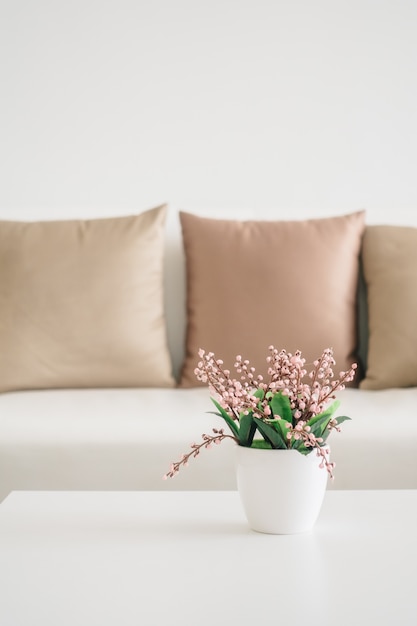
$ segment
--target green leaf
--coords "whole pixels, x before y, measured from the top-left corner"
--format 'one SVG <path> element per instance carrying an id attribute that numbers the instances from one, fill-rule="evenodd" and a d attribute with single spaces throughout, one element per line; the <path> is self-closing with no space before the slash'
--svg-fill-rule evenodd
<path id="1" fill-rule="evenodd" d="M 311 433 L 316 437 L 318 438 L 323 436 L 327 428 L 329 423 L 332 418 L 332 416 L 323 415 L 317 420 L 315 422 L 311 428 Z M 307 424 L 310 425 L 309 421 Z"/>
<path id="2" fill-rule="evenodd" d="M 329 423 L 333 416 L 333 414 L 340 404 L 340 401 L 335 401 L 330 407 L 320 414 L 311 419 L 307 423 L 311 428 L 311 432 L 317 437 L 323 438 L 323 443 L 326 441 L 331 431 L 328 427 Z M 345 416 L 341 416 L 335 419 L 338 424 L 343 422 L 350 419 L 349 417 Z"/>
<path id="3" fill-rule="evenodd" d="M 339 416 L 335 418 L 336 423 L 339 425 L 345 421 L 347 420 L 351 420 L 351 418 L 347 416 Z"/>
<path id="4" fill-rule="evenodd" d="M 246 415 L 242 413 L 239 420 L 240 425 L 239 432 L 239 443 L 244 446 L 249 447 L 251 446 L 257 427 L 255 422 L 251 413 Z"/>
<path id="5" fill-rule="evenodd" d="M 257 389 L 253 394 L 255 397 L 261 400 L 263 400 L 265 396 L 265 394 L 264 390 L 260 389 Z"/>
<path id="6" fill-rule="evenodd" d="M 269 403 L 272 410 L 274 416 L 278 416 L 287 422 L 291 424 L 293 419 L 291 407 L 289 397 L 284 395 L 283 396 L 282 392 L 277 392 L 272 398 Z"/>
<path id="7" fill-rule="evenodd" d="M 312 434 L 316 437 L 324 437 L 325 432 L 332 417 L 335 411 L 338 407 L 340 405 L 340 401 L 336 401 L 326 409 L 326 410 L 310 419 L 306 425 L 310 426 Z"/>
<path id="8" fill-rule="evenodd" d="M 340 416 L 336 418 L 334 418 L 336 422 L 338 425 L 342 423 L 347 420 L 351 420 L 351 418 L 347 416 Z M 326 441 L 332 429 L 331 429 L 327 427 L 321 436 L 322 436 L 324 442 Z"/>
<path id="9" fill-rule="evenodd" d="M 218 415 L 224 419 L 231 430 L 238 440 L 239 438 L 239 429 L 236 423 L 229 415 L 223 407 L 213 398 L 211 398 L 211 399 L 213 403 L 219 411 Z"/>
<path id="10" fill-rule="evenodd" d="M 286 426 L 287 421 L 282 420 L 284 419 L 278 419 L 280 420 L 275 420 L 271 425 L 280 433 L 285 444 L 285 447 L 288 447 L 288 442 L 287 435 L 289 431 L 289 430 Z"/>
<path id="11" fill-rule="evenodd" d="M 267 441 L 263 439 L 254 439 L 250 447 L 258 449 L 272 449 L 271 444 Z"/>
<path id="12" fill-rule="evenodd" d="M 272 425 L 276 423 L 271 424 L 267 423 L 260 419 L 254 417 L 253 420 L 255 421 L 257 428 L 266 441 L 270 443 L 272 448 L 277 449 L 287 449 L 287 444 L 282 435 L 280 431 L 276 430 L 276 428 Z"/>
<path id="13" fill-rule="evenodd" d="M 304 455 L 310 454 L 313 450 L 315 448 L 311 447 L 306 447 L 304 441 L 301 439 L 297 440 L 296 440 L 291 443 L 291 449 L 297 450 L 299 452 Z"/>
<path id="14" fill-rule="evenodd" d="M 336 400 L 328 407 L 322 413 L 318 414 L 312 418 L 306 423 L 311 427 L 318 421 L 325 417 L 327 417 L 331 418 L 334 413 L 339 406 L 340 405 L 340 401 Z"/>

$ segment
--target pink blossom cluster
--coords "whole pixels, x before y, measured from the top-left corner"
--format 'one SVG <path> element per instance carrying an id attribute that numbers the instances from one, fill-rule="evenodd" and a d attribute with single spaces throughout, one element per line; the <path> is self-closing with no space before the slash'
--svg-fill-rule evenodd
<path id="1" fill-rule="evenodd" d="M 238 419 L 240 413 L 254 412 L 254 416 L 267 420 L 271 414 L 268 398 L 268 392 L 275 393 L 279 391 L 288 396 L 295 419 L 306 421 L 323 411 L 327 403 L 336 397 L 334 392 L 343 390 L 347 384 L 353 380 L 357 367 L 354 363 L 347 372 L 340 372 L 339 379 L 334 380 L 333 367 L 335 363 L 332 348 L 325 349 L 319 359 L 315 360 L 309 373 L 305 367 L 305 361 L 299 350 L 292 354 L 283 349 L 279 351 L 271 345 L 267 359 L 269 379 L 266 383 L 261 375 L 255 375 L 255 368 L 251 367 L 248 360 L 243 360 L 239 354 L 236 358 L 235 368 L 240 377 L 236 379 L 232 378 L 229 370 L 223 368 L 223 361 L 215 358 L 212 352 L 199 351 L 200 360 L 194 372 L 199 381 L 208 384 L 211 392 L 219 396 L 221 404 L 231 417 Z M 264 391 L 264 398 L 260 403 L 254 392 L 258 389 Z M 310 379 L 307 383 L 306 376 Z"/>
<path id="2" fill-rule="evenodd" d="M 191 443 L 191 449 L 187 454 L 183 454 L 180 460 L 172 463 L 170 469 L 163 477 L 164 480 L 174 477 L 178 472 L 181 466 L 187 467 L 189 459 L 199 456 L 201 448 L 210 449 L 213 444 L 220 444 L 223 439 L 228 438 L 235 438 L 230 435 L 225 434 L 223 429 L 217 429 L 213 428 L 213 435 L 202 433 L 202 440 L 199 444 L 195 443 Z"/>
<path id="3" fill-rule="evenodd" d="M 279 392 L 289 399 L 293 424 L 286 421 L 288 448 L 301 439 L 305 447 L 316 449 L 317 455 L 321 458 L 320 467 L 325 467 L 332 479 L 335 464 L 329 461 L 329 448 L 325 446 L 323 438 L 315 436 L 307 422 L 313 417 L 322 413 L 329 401 L 336 398 L 335 392 L 343 390 L 347 384 L 353 380 L 356 372 L 357 364 L 352 364 L 349 370 L 340 372 L 338 379 L 334 380 L 333 367 L 335 363 L 332 348 L 325 349 L 320 357 L 313 362 L 313 366 L 308 372 L 302 353 L 298 350 L 293 354 L 283 349 L 279 351 L 271 344 L 267 358 L 268 368 L 268 380 L 257 374 L 248 359 L 243 359 L 241 355 L 236 356 L 234 365 L 238 378 L 232 378 L 230 370 L 223 368 L 223 360 L 215 358 L 214 353 L 200 349 L 198 354 L 200 359 L 194 372 L 198 380 L 208 385 L 211 392 L 219 399 L 219 403 L 230 419 L 238 422 L 241 416 L 250 414 L 268 424 L 283 417 L 273 413 L 270 404 L 271 398 Z M 189 459 L 198 456 L 202 448 L 208 449 L 228 437 L 238 442 L 234 435 L 226 435 L 223 430 L 213 429 L 213 435 L 203 434 L 201 444 L 192 443 L 190 452 L 183 454 L 179 461 L 173 463 L 163 478 L 174 477 L 182 466 L 187 466 Z M 337 420 L 331 418 L 327 429 L 340 431 Z"/>

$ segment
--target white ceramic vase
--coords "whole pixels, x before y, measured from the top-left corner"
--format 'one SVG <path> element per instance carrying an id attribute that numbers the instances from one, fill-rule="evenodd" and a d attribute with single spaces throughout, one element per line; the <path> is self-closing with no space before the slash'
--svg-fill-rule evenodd
<path id="1" fill-rule="evenodd" d="M 320 460 L 315 451 L 305 456 L 295 450 L 272 450 L 243 447 L 238 445 L 236 449 L 237 455 L 237 485 L 242 505 L 250 527 L 255 531 L 273 534 L 290 534 L 306 532 L 312 529 L 319 515 L 327 486 L 328 474 L 326 468 L 319 468 Z"/>

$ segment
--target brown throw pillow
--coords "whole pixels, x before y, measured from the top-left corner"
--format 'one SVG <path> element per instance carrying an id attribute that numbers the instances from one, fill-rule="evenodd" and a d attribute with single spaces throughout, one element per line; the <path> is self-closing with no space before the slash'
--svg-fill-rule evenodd
<path id="1" fill-rule="evenodd" d="M 363 268 L 368 298 L 368 323 L 369 329 L 368 354 L 366 375 L 359 386 L 364 389 L 378 389 L 417 386 L 417 228 L 385 225 L 373 225 L 366 228 L 363 244 Z"/>
<path id="2" fill-rule="evenodd" d="M 48 388 L 174 386 L 170 358 L 167 346 L 162 287 L 163 271 L 163 248 L 166 207 L 162 206 L 137 215 L 108 219 L 32 222 L 0 221 L 0 391 Z"/>
<path id="3" fill-rule="evenodd" d="M 333 347 L 337 372 L 345 370 L 357 359 L 357 292 L 361 241 L 365 220 L 365 211 L 360 211 L 348 215 L 302 221 L 240 221 L 205 218 L 184 212 L 179 213 L 186 255 L 188 321 L 186 335 L 186 353 L 179 383 L 181 387 L 199 386 L 194 374 L 199 348 L 213 352 L 232 370 L 237 354 L 249 360 L 258 373 L 266 374 L 268 347 L 271 343 L 278 349 L 284 348 L 291 352 L 300 349 L 309 363 L 319 356 L 325 348 Z"/>

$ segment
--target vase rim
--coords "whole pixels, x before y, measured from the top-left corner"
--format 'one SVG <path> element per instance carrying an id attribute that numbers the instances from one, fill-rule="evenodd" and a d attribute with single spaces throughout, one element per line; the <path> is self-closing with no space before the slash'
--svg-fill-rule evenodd
<path id="1" fill-rule="evenodd" d="M 312 449 L 307 453 L 309 454 L 303 454 L 297 450 L 293 448 L 260 448 L 249 446 L 245 446 L 238 443 L 237 442 L 237 447 L 241 449 L 245 449 L 257 452 L 263 452 L 261 453 L 270 452 L 291 452 L 295 453 L 300 454 L 303 456 L 308 456 L 312 451 L 313 453 L 314 448 L 310 448 Z"/>

